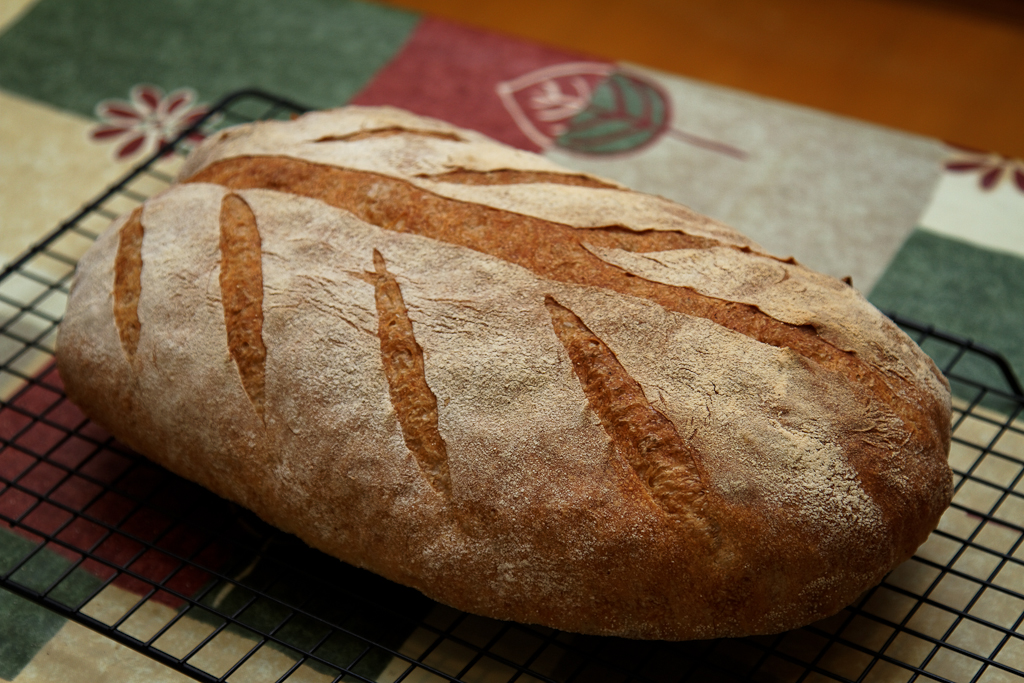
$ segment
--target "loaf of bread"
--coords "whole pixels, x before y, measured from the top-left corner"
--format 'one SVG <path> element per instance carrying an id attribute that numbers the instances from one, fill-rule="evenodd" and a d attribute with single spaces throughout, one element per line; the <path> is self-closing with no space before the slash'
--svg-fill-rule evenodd
<path id="1" fill-rule="evenodd" d="M 58 363 L 68 394 L 92 419 L 147 457 L 227 498 L 321 550 L 472 613 L 586 633 L 657 639 L 694 639 L 780 632 L 835 613 L 909 557 L 935 527 L 951 496 L 949 387 L 939 371 L 914 343 L 849 285 L 769 254 L 730 228 L 673 203 L 493 142 L 480 134 L 390 108 L 347 108 L 227 129 L 209 139 L 187 159 L 178 183 L 113 224 L 81 261 L 58 340 Z"/>

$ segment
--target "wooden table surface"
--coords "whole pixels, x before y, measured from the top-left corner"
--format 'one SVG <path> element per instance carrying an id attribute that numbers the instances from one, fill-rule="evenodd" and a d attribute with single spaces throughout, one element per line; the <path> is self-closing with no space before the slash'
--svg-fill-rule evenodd
<path id="1" fill-rule="evenodd" d="M 1011 0 L 592 0 L 387 0 L 390 4 L 610 59 L 624 60 L 985 150 L 996 150 L 1009 157 L 1024 157 L 1024 3 Z"/>

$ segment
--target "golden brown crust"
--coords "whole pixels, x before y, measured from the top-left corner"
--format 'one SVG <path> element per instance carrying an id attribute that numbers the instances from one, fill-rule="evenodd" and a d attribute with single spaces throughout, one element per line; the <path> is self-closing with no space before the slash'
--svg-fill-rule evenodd
<path id="1" fill-rule="evenodd" d="M 438 415 L 436 398 L 426 383 L 422 348 L 416 342 L 411 321 L 396 278 L 387 271 L 384 259 L 378 250 L 373 250 L 374 274 L 367 273 L 361 277 L 374 285 L 382 363 L 388 382 L 391 399 L 407 446 L 433 487 L 444 496 L 450 495 L 450 478 L 445 444 L 438 430 Z"/>
<path id="2" fill-rule="evenodd" d="M 557 223 L 441 197 L 394 178 L 282 157 L 247 158 L 240 157 L 214 163 L 183 182 L 212 182 L 233 189 L 272 188 L 317 199 L 349 211 L 369 223 L 390 230 L 409 232 L 464 246 L 524 266 L 543 278 L 604 288 L 656 302 L 667 309 L 704 318 L 773 346 L 792 349 L 825 369 L 841 373 L 864 388 L 867 394 L 891 407 L 921 435 L 941 435 L 947 426 L 941 409 L 922 412 L 897 397 L 899 390 L 917 393 L 915 386 L 900 376 L 881 377 L 879 370 L 864 362 L 857 354 L 843 351 L 820 336 L 813 325 L 791 325 L 770 316 L 750 304 L 713 298 L 686 287 L 677 287 L 638 277 L 600 259 L 592 252 L 595 246 L 643 253 L 676 249 L 710 249 L 719 243 L 675 231 L 635 231 L 624 229 L 581 230 Z"/>
<path id="3" fill-rule="evenodd" d="M 551 316 L 553 329 L 565 348 L 591 408 L 599 418 L 615 449 L 629 464 L 655 500 L 669 515 L 692 517 L 694 525 L 704 523 L 704 500 L 707 490 L 701 481 L 696 458 L 680 437 L 674 425 L 649 402 L 639 384 L 632 378 L 607 346 L 571 311 L 548 295 L 545 304 Z"/>
<path id="4" fill-rule="evenodd" d="M 573 186 L 609 189 L 620 189 L 616 185 L 581 174 L 559 173 L 535 171 L 522 171 L 514 169 L 501 169 L 489 171 L 478 171 L 463 169 L 455 169 L 447 172 L 432 175 L 420 174 L 419 178 L 439 182 L 472 185 L 500 185 L 546 183 Z"/>
<path id="5" fill-rule="evenodd" d="M 119 232 L 118 250 L 115 259 L 114 298 L 114 319 L 124 351 L 128 357 L 133 357 L 137 349 L 141 325 L 138 316 L 138 301 L 141 285 L 142 258 L 141 253 L 144 229 L 140 220 L 142 209 L 138 208 L 133 211 Z"/>
<path id="6" fill-rule="evenodd" d="M 324 135 L 314 141 L 318 143 L 335 142 L 353 142 L 370 138 L 388 137 L 396 135 L 413 135 L 455 141 L 462 141 L 461 137 L 455 133 L 443 131 L 422 130 L 413 128 L 406 128 L 398 126 L 388 126 L 380 128 L 366 129 L 343 135 Z"/>
<path id="7" fill-rule="evenodd" d="M 463 610 L 584 632 L 651 638 L 703 638 L 777 632 L 836 612 L 913 552 L 935 525 L 950 497 L 948 387 L 925 355 L 849 286 L 761 252 L 736 232 L 677 206 L 489 142 L 475 133 L 390 109 L 346 109 L 225 131 L 199 148 L 186 164 L 185 181 L 148 202 L 144 211 L 117 223 L 82 260 L 58 343 L 58 363 L 72 401 L 134 448 L 343 560 L 366 567 Z M 135 292 L 137 328 L 125 317 L 125 288 Z M 133 361 L 124 344 L 125 330 L 138 330 Z"/>
<path id="8" fill-rule="evenodd" d="M 260 188 L 278 190 L 309 197 L 346 210 L 369 223 L 386 229 L 416 234 L 463 246 L 527 267 L 540 276 L 559 281 L 608 288 L 624 294 L 646 298 L 678 312 L 703 317 L 774 346 L 789 347 L 817 361 L 834 366 L 848 365 L 854 361 L 817 337 L 812 327 L 783 324 L 749 305 L 712 299 L 688 288 L 674 287 L 636 277 L 597 258 L 584 244 L 643 252 L 716 246 L 714 242 L 679 232 L 659 231 L 638 232 L 625 229 L 580 230 L 565 225 L 438 196 L 399 179 L 281 157 L 241 158 L 216 162 L 182 182 L 211 182 L 234 190 Z"/>
<path id="9" fill-rule="evenodd" d="M 229 351 L 237 366 L 242 384 L 253 405 L 255 412 L 262 418 L 264 412 L 266 348 L 262 338 L 263 314 L 263 285 L 261 255 L 261 242 L 254 215 L 246 202 L 237 195 L 227 194 L 222 201 L 220 215 L 220 281 Z"/>

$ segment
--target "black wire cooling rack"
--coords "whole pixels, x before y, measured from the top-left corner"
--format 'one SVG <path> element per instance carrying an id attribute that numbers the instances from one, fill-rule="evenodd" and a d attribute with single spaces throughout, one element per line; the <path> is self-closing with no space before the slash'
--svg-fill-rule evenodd
<path id="1" fill-rule="evenodd" d="M 55 335 L 77 259 L 112 219 L 169 185 L 184 153 L 184 135 L 0 273 L 0 586 L 202 681 L 551 681 L 555 682 L 768 681 L 953 681 L 957 683 L 1024 681 L 1024 422 L 1022 389 L 1001 357 L 968 341 L 895 318 L 938 363 L 955 388 L 952 460 L 957 495 L 937 530 L 913 558 L 838 615 L 799 630 L 773 636 L 674 644 L 582 636 L 476 617 L 436 604 L 419 594 L 319 554 L 236 507 L 138 457 L 88 421 L 66 399 L 52 361 Z M 302 107 L 250 90 L 229 97 L 213 109 L 200 130 L 256 119 L 287 118 Z"/>

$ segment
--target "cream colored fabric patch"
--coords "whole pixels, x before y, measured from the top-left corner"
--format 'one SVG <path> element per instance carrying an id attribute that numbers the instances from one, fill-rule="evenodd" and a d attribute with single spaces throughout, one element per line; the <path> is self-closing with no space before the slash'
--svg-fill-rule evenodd
<path id="1" fill-rule="evenodd" d="M 68 622 L 37 654 L 12 683 L 46 683 L 69 680 L 68 672 L 75 671 L 74 683 L 175 683 L 193 680 L 154 660 L 73 622 Z M 188 659 L 188 663 L 214 676 L 222 676 L 258 644 L 254 634 L 243 635 L 238 627 L 228 626 Z M 230 676 L 231 683 L 252 683 L 279 679 L 294 665 L 298 654 L 264 644 Z M 214 624 L 192 618 L 188 613 L 179 619 L 152 644 L 153 648 L 177 658 L 185 657 L 214 631 Z M 178 610 L 149 599 L 118 627 L 120 631 L 145 642 L 149 640 L 177 616 Z M 105 624 L 113 625 L 140 601 L 140 596 L 111 585 L 104 589 L 82 609 L 83 613 Z M 305 664 L 287 679 L 299 683 L 329 682 L 334 677 Z"/>
<path id="2" fill-rule="evenodd" d="M 88 120 L 0 90 L 0 190 L 0 267 L 7 264 L 119 178 L 127 169 L 111 160 L 107 148 L 88 141 L 87 130 L 93 124 Z"/>
<path id="3" fill-rule="evenodd" d="M 68 622 L 36 655 L 14 680 L 14 683 L 52 683 L 56 681 L 73 681 L 77 683 L 108 683 L 115 681 L 122 683 L 183 683 L 193 680 L 149 658 L 74 622 Z M 72 671 L 74 678 L 68 678 Z"/>
<path id="4" fill-rule="evenodd" d="M 39 0 L 0 0 L 0 33 L 4 30 L 35 4 Z"/>
<path id="5" fill-rule="evenodd" d="M 662 195 L 732 226 L 774 255 L 793 256 L 810 268 L 837 277 L 852 276 L 855 287 L 867 293 L 916 224 L 931 195 L 947 152 L 940 142 L 627 64 L 623 69 L 661 87 L 671 107 L 670 130 L 654 144 L 632 153 L 588 157 L 552 148 L 544 156 L 567 167 L 618 180 L 636 190 Z M 685 142 L 686 135 L 737 149 L 745 155 L 743 159 Z"/>
<path id="6" fill-rule="evenodd" d="M 973 173 L 963 174 L 946 173 L 940 178 L 933 197 L 920 221 L 920 227 L 931 231 L 985 248 L 1005 252 L 1024 257 L 1024 193 L 1008 177 L 989 191 L 980 186 L 978 175 Z"/>

